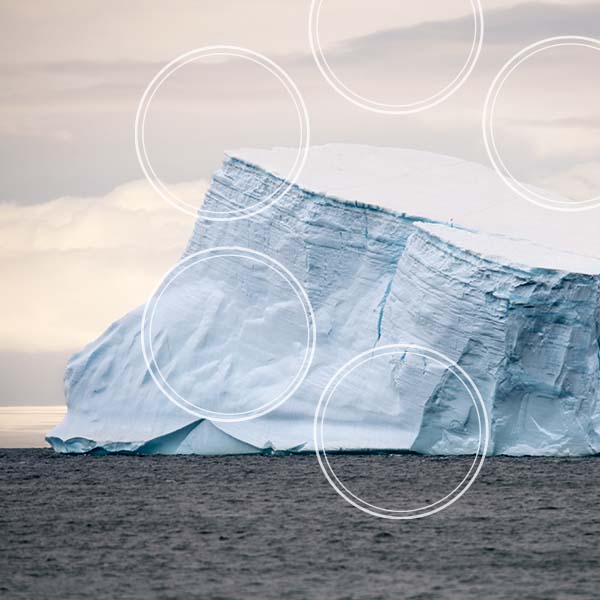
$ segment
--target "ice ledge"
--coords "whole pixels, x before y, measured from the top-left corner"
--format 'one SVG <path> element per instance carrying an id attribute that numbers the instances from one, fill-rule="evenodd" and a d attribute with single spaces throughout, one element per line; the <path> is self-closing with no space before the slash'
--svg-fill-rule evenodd
<path id="1" fill-rule="evenodd" d="M 515 195 L 491 168 L 465 160 L 416 150 L 348 144 L 329 144 L 310 148 L 307 161 L 296 183 L 297 189 L 341 202 L 368 206 L 389 211 L 416 220 L 422 220 L 529 241 L 537 245 L 535 253 L 520 255 L 520 265 L 595 274 L 600 272 L 600 238 L 597 234 L 598 212 L 567 213 L 547 210 L 529 203 Z M 243 148 L 225 152 L 228 157 L 265 172 L 281 180 L 287 177 L 297 154 L 297 149 L 289 148 L 257 149 Z M 551 198 L 564 201 L 559 195 L 544 191 Z M 541 247 L 545 247 L 548 255 L 544 255 Z M 558 260 L 553 264 L 555 254 Z"/>
<path id="2" fill-rule="evenodd" d="M 449 227 L 443 224 L 423 223 L 417 223 L 416 227 L 421 230 L 452 246 L 462 249 L 500 266 L 511 266 L 518 269 L 530 271 L 534 270 L 573 272 L 589 275 L 600 275 L 600 259 L 593 257 L 560 250 L 525 240 L 502 235 L 477 232 L 455 227 Z"/>

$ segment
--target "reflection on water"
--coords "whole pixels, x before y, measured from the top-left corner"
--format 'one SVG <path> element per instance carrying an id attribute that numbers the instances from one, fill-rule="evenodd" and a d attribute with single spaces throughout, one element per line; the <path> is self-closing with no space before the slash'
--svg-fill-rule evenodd
<path id="1" fill-rule="evenodd" d="M 48 445 L 44 439 L 47 432 L 60 422 L 66 413 L 66 405 L 51 405 L 47 406 L 0 406 L 0 447 L 8 448 L 13 447 L 43 447 Z"/>

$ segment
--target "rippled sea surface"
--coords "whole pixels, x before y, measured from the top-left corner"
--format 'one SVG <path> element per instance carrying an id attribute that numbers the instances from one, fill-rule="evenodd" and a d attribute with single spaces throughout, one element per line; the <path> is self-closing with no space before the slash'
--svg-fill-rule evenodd
<path id="1" fill-rule="evenodd" d="M 48 450 L 0 450 L 0 597 L 33 599 L 82 597 L 107 598 L 328 599 L 375 598 L 414 599 L 505 599 L 600 598 L 600 459 L 495 458 L 486 460 L 481 475 L 467 494 L 447 510 L 426 519 L 400 522 L 386 521 L 365 515 L 342 500 L 327 483 L 314 456 L 195 457 L 59 456 Z M 464 476 L 471 460 L 403 456 L 335 456 L 332 464 L 344 483 L 361 496 L 393 508 L 412 508 L 423 500 L 435 500 L 449 492 Z"/>

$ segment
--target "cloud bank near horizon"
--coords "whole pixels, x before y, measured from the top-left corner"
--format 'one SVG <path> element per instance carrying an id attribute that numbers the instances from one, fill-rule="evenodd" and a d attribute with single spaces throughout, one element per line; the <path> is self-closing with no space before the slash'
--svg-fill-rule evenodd
<path id="1" fill-rule="evenodd" d="M 3 282 L 3 293 L 0 297 L 0 314 L 7 316 L 0 321 L 0 351 L 25 352 L 59 352 L 77 349 L 96 338 L 111 322 L 145 301 L 164 273 L 178 260 L 191 233 L 193 219 L 165 203 L 145 181 L 134 181 L 118 187 L 105 196 L 88 198 L 66 197 L 40 204 L 25 206 L 6 204 L 0 205 L 0 278 Z M 203 198 L 207 184 L 203 181 L 174 186 L 174 191 L 186 198 Z"/>

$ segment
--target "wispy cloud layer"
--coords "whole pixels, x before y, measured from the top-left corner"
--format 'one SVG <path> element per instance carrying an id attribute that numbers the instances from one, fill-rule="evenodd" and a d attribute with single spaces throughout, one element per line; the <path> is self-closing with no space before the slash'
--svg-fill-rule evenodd
<path id="1" fill-rule="evenodd" d="M 485 46 L 478 65 L 465 87 L 447 102 L 424 115 L 393 119 L 364 114 L 334 94 L 319 74 L 309 53 L 306 32 L 309 4 L 306 0 L 241 2 L 180 2 L 174 4 L 156 3 L 152 12 L 145 3 L 88 2 L 64 12 L 62 3 L 7 3 L 3 6 L 5 35 L 0 41 L 4 61 L 0 63 L 0 154 L 5 170 L 0 185 L 0 200 L 39 202 L 64 194 L 99 195 L 140 175 L 133 144 L 133 124 L 138 101 L 149 79 L 171 58 L 196 46 L 219 43 L 235 43 L 264 51 L 284 66 L 296 81 L 306 98 L 313 125 L 313 141 L 342 141 L 422 148 L 487 162 L 480 134 L 481 110 L 486 91 L 495 73 L 515 51 L 544 37 L 563 34 L 598 35 L 600 3 L 575 1 L 518 3 L 511 0 L 487 0 Z M 322 30 L 328 61 L 347 85 L 375 100 L 408 103 L 437 91 L 459 70 L 468 52 L 473 24 L 468 1 L 442 0 L 419 7 L 393 1 L 373 3 L 366 12 L 363 2 L 324 2 Z M 275 78 L 257 74 L 257 67 L 238 60 L 216 64 L 201 63 L 178 74 L 158 94 L 150 115 L 156 124 L 151 151 L 162 176 L 174 181 L 208 177 L 218 164 L 225 147 L 295 145 L 298 125 L 289 99 Z M 597 65 L 558 52 L 548 64 L 528 68 L 516 94 L 509 99 L 508 136 L 520 135 L 515 157 L 525 173 L 534 175 L 545 156 L 537 152 L 547 146 L 549 129 L 558 141 L 568 127 L 570 140 L 580 139 L 588 154 L 577 153 L 576 161 L 592 162 L 596 148 L 590 145 L 590 133 L 599 111 L 573 104 L 572 114 L 553 113 L 545 98 L 539 115 L 527 114 L 527 97 L 541 94 L 549 68 L 561 83 L 548 91 L 560 98 L 578 97 L 579 85 L 587 85 L 597 108 L 600 89 Z M 532 127 L 514 131 L 518 120 L 539 121 Z M 571 170 L 575 165 L 570 142 L 564 165 Z M 547 129 L 536 143 L 536 130 Z"/>
<path id="2" fill-rule="evenodd" d="M 105 196 L 93 198 L 63 198 L 30 206 L 0 205 L 0 278 L 3 283 L 3 292 L 0 296 L 0 314 L 6 315 L 0 322 L 0 351 L 42 352 L 72 350 L 94 339 L 115 319 L 143 302 L 164 273 L 179 257 L 191 231 L 192 219 L 176 210 L 159 198 L 146 182 L 138 181 L 120 186 Z M 205 182 L 177 185 L 177 192 L 187 197 L 202 198 L 206 186 Z"/>
<path id="3" fill-rule="evenodd" d="M 489 3 L 484 3 L 485 27 L 485 45 L 510 44 L 524 44 L 548 37 L 564 35 L 579 35 L 592 37 L 598 35 L 598 24 L 600 20 L 600 3 L 564 2 L 527 2 L 507 7 L 501 6 L 490 9 Z M 449 42 L 462 44 L 470 43 L 473 35 L 473 17 L 469 10 L 469 14 L 454 17 L 432 18 L 416 25 L 391 27 L 343 41 L 338 46 L 339 51 L 353 54 L 374 51 L 393 51 L 408 43 L 415 43 L 431 45 L 439 49 Z"/>

